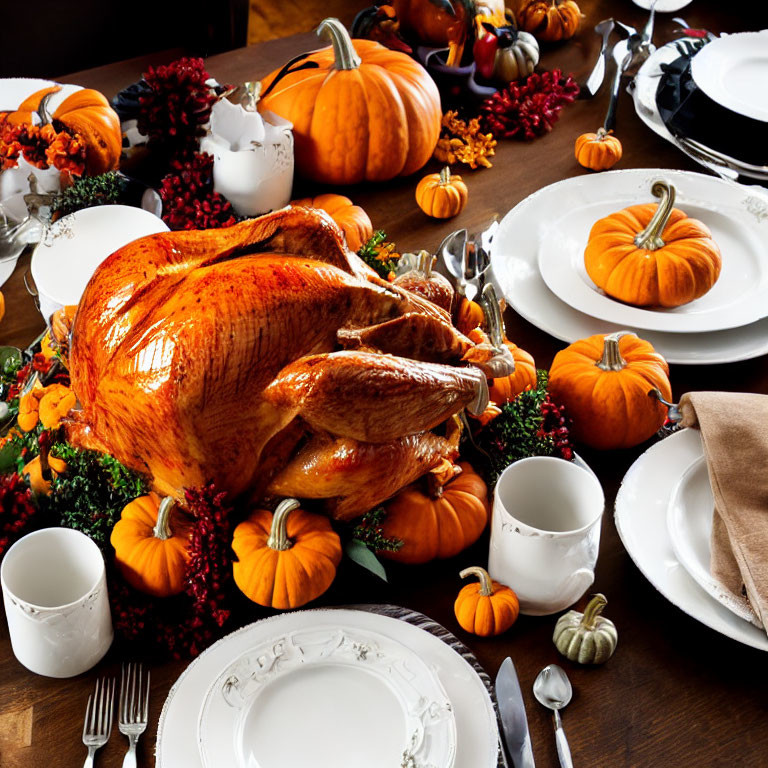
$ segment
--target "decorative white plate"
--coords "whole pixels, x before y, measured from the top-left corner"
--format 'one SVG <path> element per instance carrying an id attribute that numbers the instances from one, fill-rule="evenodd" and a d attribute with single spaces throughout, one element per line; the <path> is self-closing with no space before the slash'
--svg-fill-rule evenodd
<path id="1" fill-rule="evenodd" d="M 585 268 L 584 253 L 592 226 L 599 220 L 629 205 L 657 202 L 648 189 L 644 195 L 632 198 L 633 190 L 615 190 L 616 195 L 607 200 L 601 192 L 602 176 L 594 174 L 577 184 L 564 184 L 558 191 L 558 210 L 566 212 L 558 218 L 553 216 L 543 228 L 538 261 L 543 279 L 554 294 L 575 309 L 598 319 L 628 327 L 665 332 L 695 333 L 722 330 L 750 324 L 768 315 L 768 222 L 756 218 L 745 205 L 745 194 L 742 189 L 713 178 L 696 180 L 676 190 L 675 207 L 700 220 L 709 228 L 722 254 L 722 271 L 714 286 L 703 297 L 676 308 L 640 308 L 623 303 L 608 296 L 592 282 Z M 663 172 L 658 179 L 667 178 Z"/>
<path id="2" fill-rule="evenodd" d="M 201 710 L 198 727 L 200 751 L 205 768 L 219 768 L 223 765 L 240 768 L 360 768 L 389 768 L 400 765 L 452 768 L 456 749 L 456 728 L 451 705 L 435 673 L 410 649 L 381 634 L 346 626 L 301 629 L 258 644 L 227 667 L 219 676 L 207 694 Z"/>
<path id="3" fill-rule="evenodd" d="M 710 595 L 742 619 L 761 626 L 746 600 L 738 600 L 727 594 L 710 573 L 711 541 L 713 521 L 714 502 L 705 458 L 703 454 L 690 463 L 671 495 L 667 515 L 667 525 L 675 555 L 692 578 Z"/>
<path id="4" fill-rule="evenodd" d="M 651 0 L 633 0 L 634 4 L 642 8 L 649 10 L 653 4 L 656 12 L 673 12 L 679 10 L 692 2 L 692 0 L 656 0 L 656 3 Z"/>
<path id="5" fill-rule="evenodd" d="M 619 325 L 596 319 L 571 307 L 552 293 L 542 278 L 538 265 L 538 251 L 553 211 L 565 210 L 562 201 L 578 196 L 599 195 L 600 200 L 612 199 L 619 209 L 624 201 L 643 199 L 653 180 L 663 176 L 692 199 L 706 199 L 711 193 L 712 185 L 727 186 L 725 182 L 705 175 L 681 171 L 653 169 L 629 169 L 575 177 L 545 187 L 522 201 L 505 216 L 495 237 L 491 258 L 495 278 L 508 302 L 521 316 L 550 335 L 568 342 L 599 333 L 608 333 L 624 329 Z M 671 364 L 714 364 L 749 359 L 768 353 L 768 318 L 730 330 L 692 334 L 645 331 L 640 332 Z M 768 201 L 754 197 L 744 188 L 743 206 L 768 234 Z"/>
<path id="6" fill-rule="evenodd" d="M 667 511 L 672 494 L 691 463 L 703 455 L 700 434 L 697 430 L 687 429 L 675 433 L 655 444 L 639 457 L 627 472 L 617 495 L 615 507 L 615 521 L 619 535 L 629 555 L 646 578 L 671 602 L 690 616 L 722 634 L 749 646 L 768 651 L 768 637 L 764 631 L 741 619 L 709 595 L 694 581 L 675 555 L 667 524 Z"/>
<path id="7" fill-rule="evenodd" d="M 123 246 L 139 238 L 152 234 L 169 231 L 168 227 L 160 218 L 143 209 L 124 205 L 104 205 L 81 210 L 60 219 L 50 226 L 33 252 L 31 263 L 31 273 L 39 294 L 41 314 L 47 322 L 52 313 L 63 306 L 77 304 L 96 268 L 111 254 Z"/>
<path id="8" fill-rule="evenodd" d="M 386 636 L 408 648 L 434 669 L 452 704 L 457 732 L 457 744 L 454 768 L 496 768 L 498 755 L 498 733 L 494 708 L 484 684 L 470 664 L 439 638 L 409 623 L 378 614 L 346 609 L 307 610 L 277 615 L 242 628 L 217 642 L 191 663 L 171 689 L 160 716 L 156 746 L 156 768 L 203 768 L 198 748 L 197 727 L 200 711 L 208 691 L 220 674 L 234 659 L 267 640 L 299 630 L 352 626 L 363 632 L 375 632 Z"/>
<path id="9" fill-rule="evenodd" d="M 768 78 L 768 29 L 757 32 L 746 32 L 722 36 L 708 44 L 691 61 L 691 74 L 697 86 L 715 102 L 732 111 L 756 120 L 768 122 L 768 89 L 766 85 Z"/>

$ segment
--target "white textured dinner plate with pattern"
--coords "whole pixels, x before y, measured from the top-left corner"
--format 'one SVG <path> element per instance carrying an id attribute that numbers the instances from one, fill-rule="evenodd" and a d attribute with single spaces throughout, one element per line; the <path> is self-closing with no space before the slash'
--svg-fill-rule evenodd
<path id="1" fill-rule="evenodd" d="M 456 748 L 456 729 L 451 704 L 434 671 L 414 651 L 384 635 L 350 626 L 307 628 L 271 638 L 253 647 L 225 669 L 211 687 L 201 709 L 198 726 L 199 748 L 205 768 L 219 768 L 224 765 L 240 768 L 357 768 L 390 768 L 395 765 L 453 768 Z"/>
<path id="2" fill-rule="evenodd" d="M 768 353 L 768 318 L 729 330 L 695 333 L 651 331 L 601 320 L 573 308 L 556 296 L 545 283 L 538 265 L 539 246 L 554 214 L 565 209 L 565 202 L 578 192 L 602 201 L 611 200 L 617 210 L 646 198 L 652 182 L 663 177 L 681 190 L 709 189 L 710 183 L 726 184 L 710 176 L 695 173 L 665 169 L 628 169 L 574 177 L 545 187 L 522 201 L 503 218 L 495 238 L 491 258 L 494 276 L 509 305 L 524 318 L 545 332 L 569 343 L 588 336 L 634 329 L 671 363 L 686 364 L 718 364 L 754 358 Z M 755 196 L 745 187 L 743 201 L 744 210 L 763 228 L 768 243 L 768 198 Z"/>
<path id="3" fill-rule="evenodd" d="M 694 461 L 703 455 L 700 433 L 693 429 L 684 429 L 665 438 L 652 446 L 635 461 L 624 477 L 615 502 L 615 523 L 623 545 L 639 569 L 657 590 L 676 606 L 695 619 L 718 632 L 739 642 L 758 649 L 768 651 L 768 637 L 765 631 L 738 617 L 704 590 L 690 575 L 676 557 L 667 523 L 668 506 L 672 495 L 685 473 Z"/>

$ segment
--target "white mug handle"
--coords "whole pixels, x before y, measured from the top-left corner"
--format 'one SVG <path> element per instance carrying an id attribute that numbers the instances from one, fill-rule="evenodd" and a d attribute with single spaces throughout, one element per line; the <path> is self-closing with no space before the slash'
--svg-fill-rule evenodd
<path id="1" fill-rule="evenodd" d="M 587 590 L 594 582 L 594 571 L 589 568 L 581 568 L 573 573 L 568 582 L 569 589 L 566 590 L 567 598 L 567 607 L 578 601 Z"/>

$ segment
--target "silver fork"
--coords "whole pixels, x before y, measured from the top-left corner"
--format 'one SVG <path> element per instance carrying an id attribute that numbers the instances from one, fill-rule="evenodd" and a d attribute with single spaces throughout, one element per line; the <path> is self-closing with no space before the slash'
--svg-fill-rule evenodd
<path id="1" fill-rule="evenodd" d="M 129 739 L 129 748 L 123 760 L 123 768 L 136 768 L 136 747 L 139 737 L 147 727 L 150 683 L 150 672 L 145 675 L 142 664 L 129 663 L 127 668 L 123 665 L 122 670 L 119 709 L 119 731 Z"/>
<path id="2" fill-rule="evenodd" d="M 84 723 L 82 741 L 88 749 L 88 755 L 82 768 L 92 768 L 96 751 L 108 741 L 112 726 L 115 680 L 111 679 L 99 678 L 96 683 L 94 693 L 89 696 Z"/>

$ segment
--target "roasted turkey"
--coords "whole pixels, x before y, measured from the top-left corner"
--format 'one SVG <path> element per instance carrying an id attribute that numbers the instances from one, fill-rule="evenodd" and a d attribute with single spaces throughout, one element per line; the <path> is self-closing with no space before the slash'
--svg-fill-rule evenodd
<path id="1" fill-rule="evenodd" d="M 487 405 L 486 376 L 505 370 L 510 361 L 488 345 L 475 345 L 452 326 L 447 313 L 419 296 L 383 281 L 346 247 L 341 232 L 327 215 L 311 209 L 291 208 L 220 230 L 164 233 L 143 238 L 120 249 L 102 263 L 87 286 L 73 321 L 70 342 L 70 374 L 80 405 L 68 424 L 68 437 L 74 445 L 110 453 L 127 466 L 150 475 L 156 491 L 180 497 L 184 489 L 211 481 L 231 494 L 274 495 L 327 499 L 330 513 L 345 520 L 360 515 L 439 463 L 443 456 L 456 456 L 457 430 L 443 425 L 465 407 L 480 413 Z"/>

